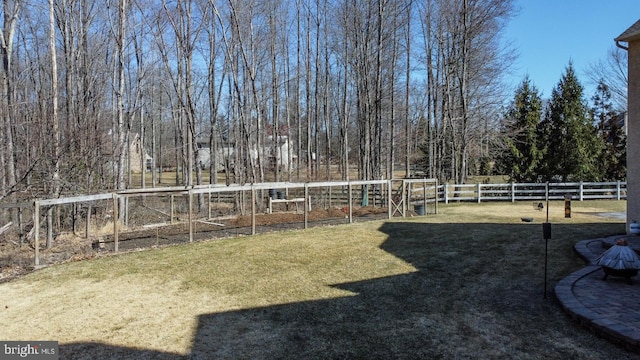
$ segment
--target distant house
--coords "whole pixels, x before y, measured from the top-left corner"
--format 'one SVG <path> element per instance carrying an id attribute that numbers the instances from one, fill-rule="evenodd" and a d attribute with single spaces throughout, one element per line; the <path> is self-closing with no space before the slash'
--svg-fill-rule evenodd
<path id="1" fill-rule="evenodd" d="M 130 168 L 132 172 L 142 172 L 142 159 L 141 154 L 142 150 L 140 134 L 136 133 L 133 138 L 129 146 L 129 162 Z M 150 168 L 152 160 L 152 158 L 145 150 L 145 164 L 146 168 Z"/>
<path id="2" fill-rule="evenodd" d="M 266 164 L 271 168 L 275 168 L 275 166 L 279 166 L 281 170 L 287 170 L 290 164 L 294 165 L 295 155 L 290 154 L 290 143 L 287 136 L 278 136 L 278 141 L 274 144 L 273 136 L 268 136 L 267 143 L 259 149 L 251 149 L 250 155 L 254 161 L 257 161 L 259 154 L 261 159 L 266 160 Z M 217 149 L 215 158 L 216 162 L 215 167 L 216 171 L 223 171 L 227 167 L 232 168 L 235 160 L 235 147 L 221 147 Z M 208 141 L 198 141 L 198 155 L 197 162 L 202 169 L 210 168 L 212 159 L 211 152 Z"/>

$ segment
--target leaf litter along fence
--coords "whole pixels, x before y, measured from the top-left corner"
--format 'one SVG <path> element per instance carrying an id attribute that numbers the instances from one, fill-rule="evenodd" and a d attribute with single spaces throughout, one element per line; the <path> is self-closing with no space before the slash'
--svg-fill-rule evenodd
<path id="1" fill-rule="evenodd" d="M 439 203 L 464 202 L 509 201 L 556 199 L 563 199 L 568 195 L 577 200 L 598 199 L 626 199 L 626 182 L 580 183 L 528 183 L 439 185 L 436 179 L 395 179 L 385 180 L 291 183 L 285 182 L 236 185 L 208 185 L 188 187 L 171 187 L 128 190 L 111 193 L 46 199 L 17 204 L 3 204 L 2 208 L 18 208 L 21 219 L 32 218 L 31 231 L 23 236 L 33 245 L 35 266 L 39 266 L 42 247 L 51 248 L 55 233 L 60 234 L 66 231 L 92 240 L 95 247 L 104 249 L 108 242 L 108 250 L 119 252 L 122 239 L 146 238 L 145 247 L 162 243 L 192 242 L 199 233 L 205 237 L 212 231 L 226 231 L 226 236 L 249 235 L 256 234 L 257 227 L 265 224 L 263 217 L 270 216 L 275 219 L 266 225 L 278 226 L 278 214 L 295 214 L 282 221 L 292 221 L 307 229 L 310 220 L 331 218 L 342 223 L 351 223 L 361 215 L 374 213 L 388 217 L 437 213 Z M 315 216 L 320 212 L 324 212 L 322 216 Z"/>

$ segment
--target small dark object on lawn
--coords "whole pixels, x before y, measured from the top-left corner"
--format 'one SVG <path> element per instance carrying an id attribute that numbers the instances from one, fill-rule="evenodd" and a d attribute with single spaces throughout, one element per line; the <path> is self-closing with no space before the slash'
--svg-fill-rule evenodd
<path id="1" fill-rule="evenodd" d="M 521 218 L 521 221 L 526 222 L 532 222 L 533 220 L 533 218 L 529 217 L 525 217 Z"/>
<path id="2" fill-rule="evenodd" d="M 544 208 L 544 204 L 543 206 L 542 202 L 539 202 L 537 207 L 539 211 L 542 211 Z"/>

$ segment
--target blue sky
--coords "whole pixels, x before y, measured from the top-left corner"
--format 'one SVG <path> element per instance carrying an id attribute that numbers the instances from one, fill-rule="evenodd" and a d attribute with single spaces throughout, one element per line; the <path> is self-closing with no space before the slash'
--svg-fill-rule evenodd
<path id="1" fill-rule="evenodd" d="M 585 89 L 585 98 L 591 99 L 594 87 L 590 84 L 586 74 L 588 66 L 606 58 L 610 48 L 615 46 L 613 39 L 619 35 L 640 19 L 640 0 L 516 0 L 515 4 L 520 13 L 510 21 L 505 32 L 505 40 L 511 41 L 519 56 L 513 67 L 513 73 L 507 77 L 514 89 L 527 74 L 544 98 L 548 98 L 552 90 L 558 83 L 568 64 L 572 61 L 579 79 Z"/>

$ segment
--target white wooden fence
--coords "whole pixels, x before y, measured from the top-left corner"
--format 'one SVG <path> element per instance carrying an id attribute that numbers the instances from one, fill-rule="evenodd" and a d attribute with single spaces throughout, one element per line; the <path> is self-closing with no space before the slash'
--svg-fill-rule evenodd
<path id="1" fill-rule="evenodd" d="M 585 182 L 563 183 L 515 183 L 493 184 L 475 184 L 439 185 L 438 190 L 438 201 L 446 203 L 453 201 L 471 201 L 475 202 L 500 201 L 543 200 L 561 200 L 568 196 L 575 200 L 609 199 L 616 200 L 627 199 L 626 182 L 617 181 L 615 182 Z"/>

